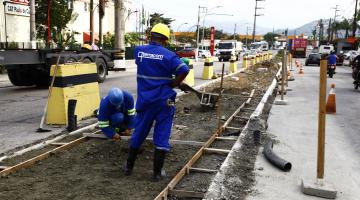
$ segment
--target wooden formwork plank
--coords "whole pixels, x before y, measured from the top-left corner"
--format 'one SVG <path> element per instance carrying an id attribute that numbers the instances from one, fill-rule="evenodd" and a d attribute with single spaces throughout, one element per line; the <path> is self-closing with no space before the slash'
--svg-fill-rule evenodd
<path id="1" fill-rule="evenodd" d="M 205 148 L 205 150 L 204 148 L 205 152 L 214 153 L 222 154 L 226 154 L 230 153 L 230 150 L 221 149 L 211 148 Z"/>
<path id="2" fill-rule="evenodd" d="M 178 145 L 176 144 L 184 145 L 201 146 L 202 146 L 206 143 L 204 142 L 195 141 L 187 140 L 170 140 L 170 143 L 173 144 Z M 87 133 L 82 135 L 88 137 L 90 138 L 103 139 L 108 139 L 105 135 L 101 134 L 97 134 Z M 131 136 L 121 136 L 120 138 L 125 141 L 130 140 Z M 146 138 L 147 141 L 153 141 L 153 138 Z"/>
<path id="3" fill-rule="evenodd" d="M 53 142 L 55 143 L 51 143 L 51 145 L 58 146 L 62 146 L 67 144 L 68 143 L 63 143 Z"/>
<path id="4" fill-rule="evenodd" d="M 246 104 L 249 104 L 251 100 L 254 95 L 255 91 L 255 89 L 254 89 L 251 91 L 250 98 L 248 98 L 248 101 L 247 99 Z"/>
<path id="5" fill-rule="evenodd" d="M 172 195 L 182 198 L 194 198 L 203 199 L 205 195 L 205 193 L 201 192 L 190 191 L 182 190 L 175 190 L 173 189 L 169 191 L 169 194 Z"/>
<path id="6" fill-rule="evenodd" d="M 32 166 L 33 165 L 37 162 L 41 160 L 43 160 L 49 157 L 53 154 L 70 148 L 84 142 L 89 138 L 83 137 L 77 139 L 62 146 L 56 148 L 52 150 L 46 152 L 42 154 L 30 159 L 13 166 L 7 168 L 0 172 L 0 176 L 2 177 L 15 172 L 20 169 Z"/>
<path id="7" fill-rule="evenodd" d="M 233 127 L 228 126 L 224 128 L 226 129 L 237 130 L 241 130 L 241 128 Z"/>
<path id="8" fill-rule="evenodd" d="M 200 168 L 196 168 L 190 167 L 189 170 L 191 172 L 207 173 L 216 173 L 219 171 L 217 170 L 208 169 Z"/>
<path id="9" fill-rule="evenodd" d="M 217 140 L 231 141 L 237 141 L 237 138 L 231 137 L 216 137 Z"/>

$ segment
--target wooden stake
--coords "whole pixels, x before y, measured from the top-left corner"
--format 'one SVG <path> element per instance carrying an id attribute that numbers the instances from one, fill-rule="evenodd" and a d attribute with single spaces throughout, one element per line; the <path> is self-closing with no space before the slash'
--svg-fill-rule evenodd
<path id="1" fill-rule="evenodd" d="M 327 60 L 323 58 L 320 63 L 320 71 L 319 102 L 319 106 L 318 127 L 318 142 L 317 163 L 317 178 L 319 179 L 323 179 L 324 177 L 324 166 L 325 160 L 324 156 L 325 152 L 325 133 L 326 111 L 326 98 L 327 66 Z"/>
<path id="2" fill-rule="evenodd" d="M 217 113 L 218 119 L 218 130 L 220 133 L 222 128 L 221 125 L 221 101 L 223 86 L 223 81 L 224 73 L 225 63 L 223 63 L 222 67 L 222 71 L 221 78 L 220 87 L 218 101 Z"/>

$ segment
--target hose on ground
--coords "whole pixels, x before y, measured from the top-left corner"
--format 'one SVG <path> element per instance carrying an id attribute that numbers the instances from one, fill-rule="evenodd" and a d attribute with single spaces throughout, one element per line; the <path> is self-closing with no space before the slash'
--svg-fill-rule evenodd
<path id="1" fill-rule="evenodd" d="M 290 171 L 292 166 L 293 165 L 289 162 L 281 158 L 274 153 L 272 147 L 273 149 L 273 143 L 274 142 L 270 141 L 264 146 L 263 153 L 267 160 L 275 166 L 284 171 Z"/>

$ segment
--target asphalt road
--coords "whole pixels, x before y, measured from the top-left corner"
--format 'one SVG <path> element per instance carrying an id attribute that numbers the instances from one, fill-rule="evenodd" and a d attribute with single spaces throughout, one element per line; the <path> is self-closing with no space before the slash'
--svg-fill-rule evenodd
<path id="1" fill-rule="evenodd" d="M 52 130 L 51 132 L 41 133 L 37 133 L 35 132 L 39 125 L 43 111 L 47 98 L 48 90 L 34 87 L 16 87 L 11 85 L 6 75 L 0 75 L 0 147 L 0 154 L 4 153 L 17 147 L 33 143 L 53 135 L 59 134 L 66 127 L 46 127 Z M 127 70 L 124 72 L 110 72 L 105 82 L 100 84 L 100 93 L 101 97 L 105 96 L 110 88 L 117 87 L 130 91 L 136 98 L 136 66 L 133 60 L 130 60 L 126 62 Z M 207 81 L 201 80 L 203 60 L 198 60 L 200 61 L 194 64 L 195 84 L 200 84 Z M 222 63 L 215 61 L 214 64 L 214 70 L 216 73 L 220 73 Z M 229 63 L 225 63 L 226 67 L 226 71 L 228 71 Z M 240 68 L 241 64 L 238 64 L 238 69 Z"/>

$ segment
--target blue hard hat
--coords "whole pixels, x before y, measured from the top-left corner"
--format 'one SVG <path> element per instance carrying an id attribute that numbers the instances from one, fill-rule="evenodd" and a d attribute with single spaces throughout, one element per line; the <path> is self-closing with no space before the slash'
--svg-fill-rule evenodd
<path id="1" fill-rule="evenodd" d="M 124 98 L 122 90 L 121 90 L 118 88 L 113 88 L 109 91 L 108 96 L 111 103 L 112 104 L 116 107 L 120 107 L 123 102 Z"/>

